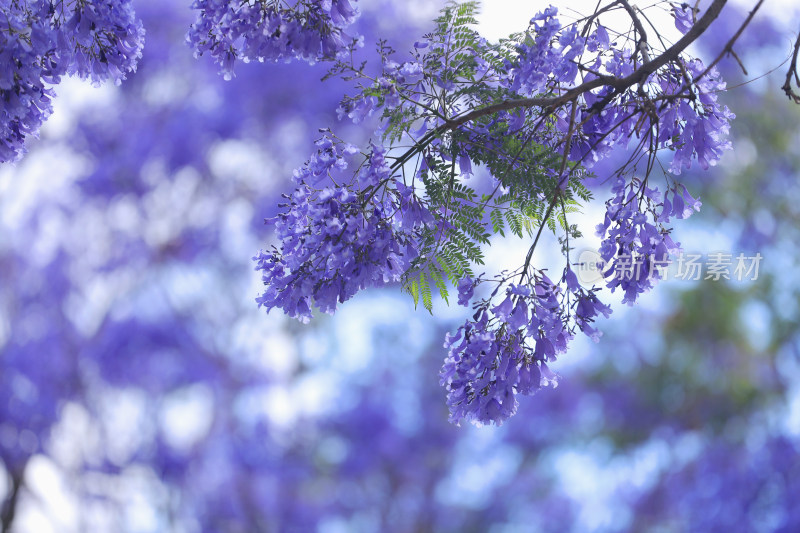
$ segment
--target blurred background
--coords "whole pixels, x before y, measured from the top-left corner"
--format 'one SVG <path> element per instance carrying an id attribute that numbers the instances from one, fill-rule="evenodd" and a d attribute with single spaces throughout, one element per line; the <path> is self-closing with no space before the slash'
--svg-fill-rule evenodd
<path id="1" fill-rule="evenodd" d="M 800 531 L 800 292 L 800 111 L 779 90 L 786 67 L 759 79 L 787 57 L 800 16 L 760 14 L 735 47 L 749 74 L 727 59 L 719 65 L 731 88 L 722 98 L 737 115 L 731 132 L 734 148 L 718 167 L 682 179 L 704 205 L 700 214 L 678 224 L 673 235 L 692 253 L 762 254 L 758 279 L 745 281 L 666 281 L 633 309 L 617 305 L 599 343 L 578 341 L 553 369 L 563 376 L 559 387 L 522 400 L 518 414 L 500 428 L 450 426 L 438 372 L 444 357 L 443 336 L 465 318 L 469 310 L 436 304 L 433 318 L 396 289 L 362 293 L 339 310 L 305 325 L 255 309 L 260 283 L 249 258 L 274 239 L 262 219 L 274 215 L 293 170 L 309 156 L 318 127 L 332 126 L 349 142 L 366 142 L 370 129 L 336 122 L 335 109 L 347 86 L 337 81 L 320 82 L 325 66 L 240 64 L 235 79 L 225 83 L 208 58 L 194 59 L 183 38 L 193 16 L 184 1 L 138 0 L 135 6 L 148 32 L 139 71 L 120 86 L 93 88 L 71 80 L 57 88 L 56 112 L 21 163 L 0 167 L 0 514 L 4 532 L 188 532 L 319 531 L 324 533 L 390 531 Z M 365 0 L 357 27 L 369 43 L 382 36 L 402 52 L 428 27 L 438 3 Z M 707 34 L 695 53 L 712 59 L 747 14 L 734 4 Z M 497 2 L 483 20 L 503 19 L 504 2 Z"/>

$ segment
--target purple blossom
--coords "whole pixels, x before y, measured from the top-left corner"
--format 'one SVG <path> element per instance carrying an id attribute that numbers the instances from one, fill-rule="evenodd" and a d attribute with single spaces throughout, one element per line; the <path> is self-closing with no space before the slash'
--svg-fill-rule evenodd
<path id="1" fill-rule="evenodd" d="M 557 17 L 557 9 L 551 6 L 543 12 L 536 15 L 531 21 L 531 29 L 534 35 L 532 44 L 520 44 L 518 48 L 519 56 L 518 62 L 513 66 L 511 88 L 523 95 L 529 96 L 545 92 L 551 84 L 572 84 L 577 74 L 577 66 L 571 61 L 581 53 L 586 41 L 577 35 L 574 26 L 560 34 L 562 27 Z"/>
<path id="2" fill-rule="evenodd" d="M 611 43 L 609 35 L 605 27 L 599 24 L 598 23 L 596 30 L 591 34 L 587 40 L 587 50 L 590 52 L 595 52 L 599 50 L 609 50 Z"/>
<path id="3" fill-rule="evenodd" d="M 268 288 L 259 301 L 267 307 L 281 306 L 294 316 L 309 317 L 313 302 L 328 312 L 359 289 L 376 281 L 347 290 L 329 286 L 338 269 L 308 276 L 314 282 L 294 294 L 283 286 L 299 287 L 307 274 L 285 277 L 299 267 L 322 270 L 316 253 L 361 254 L 371 266 L 390 265 L 386 282 L 411 265 L 418 255 L 437 254 L 438 245 L 425 248 L 432 238 L 439 243 L 462 224 L 463 234 L 454 249 L 469 248 L 470 259 L 480 258 L 480 245 L 488 243 L 486 212 L 494 192 L 477 203 L 475 192 L 458 179 L 477 178 L 477 165 L 493 174 L 495 191 L 503 190 L 504 202 L 543 207 L 554 190 L 574 202 L 579 172 L 593 167 L 616 151 L 633 150 L 633 154 L 618 171 L 604 223 L 599 226 L 608 288 L 624 291 L 623 302 L 631 304 L 658 279 L 671 253 L 678 249 L 665 225 L 672 218 L 684 218 L 700 207 L 685 189 L 672 188 L 662 197 L 658 190 L 635 178 L 628 187 L 625 180 L 648 155 L 648 164 L 662 149 L 675 152 L 670 169 L 676 175 L 696 161 L 704 168 L 715 164 L 729 144 L 726 138 L 732 115 L 715 94 L 726 87 L 715 70 L 706 72 L 702 62 L 681 56 L 650 73 L 648 78 L 628 87 L 615 82 L 634 74 L 651 52 L 618 45 L 600 23 L 562 25 L 553 6 L 534 16 L 523 39 L 506 43 L 512 53 L 501 54 L 472 32 L 470 47 L 458 45 L 467 39 L 451 35 L 452 7 L 444 10 L 437 29 L 414 47 L 410 61 L 397 61 L 390 46 L 379 44 L 380 72 L 374 76 L 341 61 L 334 69 L 346 79 L 359 79 L 361 93 L 343 99 L 337 114 L 357 123 L 380 112 L 383 122 L 378 132 L 395 145 L 413 141 L 398 159 L 400 165 L 415 163 L 415 186 L 425 189 L 432 204 L 448 194 L 439 188 L 447 171 L 453 176 L 444 191 L 457 191 L 432 213 L 418 200 L 413 185 L 396 183 L 390 172 L 376 173 L 374 164 L 334 183 L 351 183 L 346 187 L 318 190 L 327 179 L 342 170 L 330 139 L 295 177 L 300 185 L 290 212 L 303 213 L 286 226 L 311 229 L 299 236 L 280 233 L 284 246 L 312 243 L 296 263 L 283 268 L 284 257 L 276 252 L 258 257 L 259 269 L 272 272 L 263 279 Z M 611 311 L 597 296 L 597 289 L 585 290 L 568 267 L 557 286 L 543 276 L 514 285 L 509 277 L 499 278 L 507 293 L 475 304 L 476 314 L 448 343 L 449 355 L 442 374 L 453 421 L 502 422 L 516 410 L 516 393 L 539 389 L 541 382 L 518 384 L 515 380 L 534 365 L 545 383 L 550 381 L 546 368 L 578 329 L 597 342 L 596 318 Z M 328 205 L 329 199 L 345 191 L 370 204 L 380 188 L 382 205 L 374 213 L 408 253 L 396 250 L 368 255 L 357 238 L 348 236 L 348 224 L 331 207 L 306 215 L 306 210 Z M 579 79 L 595 86 L 565 104 L 542 109 L 516 106 L 463 124 L 446 118 L 463 116 L 487 104 L 561 95 L 577 85 Z M 537 176 L 523 193 L 516 174 L 523 152 L 507 150 L 510 135 L 539 145 L 543 153 L 566 154 L 559 172 L 552 163 L 523 174 Z M 333 248 L 328 239 L 320 241 L 314 221 L 322 219 L 356 249 Z M 458 282 L 459 304 L 470 305 L 474 283 L 463 279 Z M 495 210 L 491 213 L 493 230 L 501 234 L 504 223 Z M 517 224 L 520 234 L 523 223 L 512 214 L 508 225 Z M 434 235 L 415 231 L 424 227 L 435 227 Z M 357 201 L 337 199 L 337 208 Z M 370 158 L 383 156 L 373 147 Z"/>
<path id="4" fill-rule="evenodd" d="M 359 13 L 349 0 L 302 0 L 289 7 L 273 2 L 258 2 L 250 0 L 243 2 L 231 2 L 223 0 L 196 0 L 191 6 L 199 13 L 187 36 L 187 41 L 194 49 L 197 56 L 209 52 L 219 65 L 226 80 L 235 75 L 233 70 L 236 60 L 251 61 L 287 61 L 297 58 L 312 63 L 325 59 L 333 59 L 348 50 L 358 41 L 344 33 L 343 29 L 354 21 Z"/>
<path id="5" fill-rule="evenodd" d="M 90 2 L 77 3 L 78 8 L 66 20 L 61 28 L 74 51 L 67 70 L 68 73 L 86 79 L 91 79 L 96 86 L 109 78 L 118 84 L 125 79 L 127 74 L 136 70 L 137 63 L 142 54 L 145 33 L 141 21 L 137 19 L 130 0 L 94 0 Z"/>
<path id="6" fill-rule="evenodd" d="M 0 29 L 0 95 L 0 162 L 17 160 L 24 152 L 26 140 L 31 137 L 37 138 L 39 129 L 52 112 L 51 100 L 54 95 L 52 88 L 60 82 L 61 75 L 69 74 L 91 79 L 96 85 L 110 78 L 118 83 L 135 69 L 142 50 L 144 31 L 132 8 L 130 0 L 98 0 L 65 5 L 42 0 L 0 3 L 0 15 L 4 21 Z"/>
<path id="7" fill-rule="evenodd" d="M 599 301 L 594 291 L 585 291 L 566 274 L 567 292 L 574 296 L 573 310 L 565 314 L 563 303 L 565 293 L 540 272 L 534 286 L 510 284 L 501 303 L 491 307 L 487 300 L 482 303 L 471 320 L 467 320 L 454 335 L 447 334 L 445 345 L 448 351 L 440 375 L 440 384 L 446 388 L 451 422 L 458 424 L 465 420 L 479 425 L 492 423 L 500 425 L 517 411 L 517 394 L 531 395 L 544 386 L 557 386 L 558 378 L 547 366 L 566 351 L 575 326 L 594 339 L 599 338 L 599 334 L 591 325 L 599 314 L 610 315 L 610 308 Z"/>
<path id="8" fill-rule="evenodd" d="M 357 173 L 357 190 L 341 185 L 345 177 L 332 179 L 332 185 L 317 189 L 334 174 L 347 168 L 341 145 L 326 137 L 317 142 L 318 149 L 306 165 L 295 172 L 294 179 L 298 186 L 286 205 L 290 210 L 271 219 L 282 247 L 269 252 L 260 251 L 254 258 L 266 289 L 257 299 L 258 305 L 269 310 L 277 306 L 289 315 L 305 322 L 312 317 L 311 309 L 314 304 L 323 312 L 330 313 L 360 290 L 399 281 L 419 252 L 415 232 L 431 224 L 434 219 L 424 206 L 414 198 L 409 187 L 394 181 L 382 147 L 372 145 L 367 161 Z"/>
<path id="9" fill-rule="evenodd" d="M 720 79 L 717 69 L 713 69 L 696 84 L 700 95 L 695 102 L 680 101 L 661 114 L 660 125 L 663 129 L 659 139 L 676 138 L 669 146 L 676 151 L 669 170 L 675 174 L 680 174 L 682 170 L 690 168 L 692 159 L 696 158 L 704 170 L 718 163 L 724 151 L 731 148 L 731 142 L 726 138 L 730 128 L 729 123 L 735 116 L 727 107 L 718 102 L 718 92 L 723 91 L 727 85 Z M 686 65 L 692 76 L 698 76 L 706 69 L 700 60 L 695 60 Z"/>
<path id="10" fill-rule="evenodd" d="M 473 281 L 470 277 L 465 277 L 459 281 L 457 288 L 458 290 L 458 304 L 464 306 L 468 306 L 473 295 L 475 285 Z"/>
<path id="11" fill-rule="evenodd" d="M 684 2 L 680 4 L 674 3 L 672 6 L 672 14 L 675 19 L 675 26 L 680 32 L 684 34 L 689 31 L 694 24 L 694 10 L 688 3 Z"/>
<path id="12" fill-rule="evenodd" d="M 695 206 L 699 210 L 699 203 L 692 199 L 693 208 L 686 210 L 683 201 L 685 187 L 680 194 L 665 194 L 660 214 L 655 211 L 661 196 L 657 189 L 651 189 L 634 181 L 627 186 L 624 179 L 618 177 L 612 188 L 615 197 L 606 202 L 606 211 L 604 222 L 597 226 L 597 235 L 603 237 L 599 253 L 607 268 L 603 275 L 609 279 L 607 286 L 613 291 L 618 287 L 624 291 L 623 303 L 633 304 L 639 295 L 649 290 L 662 275 L 661 270 L 669 265 L 671 255 L 678 252 L 681 247 L 670 238 L 670 230 L 663 227 L 661 223 L 669 223 L 670 217 L 685 218 Z M 647 209 L 640 210 L 639 205 L 643 201 Z"/>

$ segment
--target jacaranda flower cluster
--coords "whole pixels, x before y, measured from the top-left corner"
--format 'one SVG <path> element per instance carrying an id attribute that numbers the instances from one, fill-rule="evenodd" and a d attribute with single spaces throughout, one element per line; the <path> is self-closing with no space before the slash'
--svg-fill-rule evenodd
<path id="1" fill-rule="evenodd" d="M 130 0 L 90 0 L 72 3 L 54 2 L 47 0 L 3 0 L 0 4 L 0 66 L 0 162 L 17 160 L 24 151 L 27 138 L 38 136 L 39 128 L 52 112 L 53 88 L 64 75 L 74 75 L 97 84 L 110 79 L 118 83 L 135 69 L 142 52 L 144 32 L 141 22 L 136 17 Z"/>
<path id="2" fill-rule="evenodd" d="M 296 172 L 294 178 L 298 188 L 288 198 L 287 211 L 271 219 L 281 243 L 280 248 L 267 252 L 262 251 L 254 258 L 266 288 L 257 302 L 268 310 L 278 306 L 291 316 L 307 322 L 311 317 L 313 305 L 329 314 L 360 290 L 398 281 L 418 254 L 417 232 L 433 223 L 433 216 L 409 194 L 408 188 L 394 179 L 382 147 L 373 145 L 365 163 L 357 172 L 353 183 L 346 183 L 347 156 L 356 152 L 353 148 L 336 142 L 327 136 L 317 142 L 318 149 L 309 162 Z"/>
<path id="3" fill-rule="evenodd" d="M 196 0 L 191 6 L 199 13 L 187 36 L 188 43 L 194 47 L 197 56 L 208 52 L 220 66 L 222 72 L 227 79 L 233 76 L 235 60 L 254 61 L 286 61 L 297 58 L 313 63 L 322 59 L 330 59 L 347 50 L 354 40 L 342 30 L 352 23 L 358 15 L 358 10 L 351 4 L 351 0 L 302 0 L 289 7 L 282 2 L 249 0 L 232 2 L 225 0 Z"/>
<path id="4" fill-rule="evenodd" d="M 611 311 L 598 297 L 599 287 L 581 287 L 569 261 L 572 240 L 581 237 L 580 231 L 566 217 L 604 187 L 589 189 L 583 178 L 590 171 L 610 172 L 602 167 L 612 153 L 628 152 L 627 162 L 611 172 L 611 194 L 603 221 L 597 228 L 605 287 L 623 292 L 623 303 L 632 304 L 662 276 L 661 270 L 680 249 L 671 236 L 670 220 L 686 218 L 701 205 L 669 175 L 663 196 L 654 182 L 658 158 L 670 154 L 669 174 L 677 175 L 697 161 L 702 168 L 716 164 L 730 144 L 726 137 L 733 114 L 719 102 L 717 93 L 726 87 L 715 70 L 677 50 L 659 49 L 637 28 L 626 34 L 613 33 L 594 16 L 564 26 L 552 6 L 533 16 L 525 33 L 493 46 L 473 30 L 475 3 L 446 6 L 431 32 L 415 43 L 409 59 L 401 62 L 387 43 L 379 43 L 380 71 L 374 75 L 348 57 L 335 60 L 331 73 L 359 82 L 359 93 L 344 98 L 337 113 L 357 123 L 378 114 L 385 148 L 372 144 L 362 165 L 348 175 L 340 146 L 326 136 L 317 152 L 295 177 L 299 187 L 290 198 L 289 211 L 274 219 L 281 248 L 255 256 L 266 287 L 257 303 L 307 321 L 313 305 L 329 313 L 360 289 L 397 281 L 430 311 L 432 286 L 447 300 L 446 281 L 458 289 L 458 303 L 473 306 L 474 314 L 445 344 L 448 354 L 441 375 L 452 422 L 501 423 L 517 411 L 517 394 L 528 395 L 557 380 L 547 366 L 563 353 L 577 330 L 598 341 L 597 317 Z M 484 264 L 483 250 L 492 234 L 506 233 L 533 239 L 523 267 L 492 277 L 497 286 L 489 297 L 475 302 L 477 286 L 490 282 L 472 270 Z M 529 263 L 545 227 L 557 235 L 568 264 L 557 284 Z M 678 5 L 668 7 L 680 32 L 689 32 L 695 22 L 692 10 Z M 489 180 L 473 187 L 476 177 L 489 174 Z M 670 57 L 650 68 L 659 53 Z M 627 9 L 635 28 L 641 21 Z M 236 21 L 245 26 L 252 24 L 240 16 Z"/>

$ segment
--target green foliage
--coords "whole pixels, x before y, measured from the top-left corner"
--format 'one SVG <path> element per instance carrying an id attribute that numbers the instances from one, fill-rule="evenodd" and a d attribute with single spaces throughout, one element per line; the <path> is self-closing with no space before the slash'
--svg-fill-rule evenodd
<path id="1" fill-rule="evenodd" d="M 437 225 L 425 231 L 421 237 L 420 255 L 404 275 L 402 287 L 412 295 L 416 306 L 420 302 L 431 311 L 434 288 L 444 300 L 448 300 L 448 284 L 455 286 L 462 277 L 472 276 L 472 268 L 484 263 L 483 247 L 489 244 L 493 234 L 532 238 L 546 228 L 555 233 L 565 233 L 564 242 L 581 234 L 567 220 L 568 215 L 579 210 L 581 203 L 591 201 L 591 194 L 582 184 L 584 170 L 567 161 L 563 153 L 545 145 L 546 139 L 558 137 L 554 124 L 555 118 L 537 109 L 521 109 L 512 132 L 508 113 L 496 112 L 453 127 L 453 121 L 473 111 L 514 98 L 516 94 L 503 88 L 496 73 L 507 71 L 508 62 L 515 59 L 519 42 L 531 36 L 520 34 L 496 44 L 487 43 L 474 29 L 478 12 L 478 2 L 450 2 L 442 10 L 431 32 L 424 36 L 429 46 L 415 49 L 409 61 L 421 65 L 422 75 L 409 83 L 398 82 L 390 73 L 371 79 L 362 69 L 340 63 L 338 68 L 364 80 L 361 93 L 348 101 L 354 105 L 367 97 L 376 99 L 383 110 L 383 142 L 397 149 L 404 143 L 412 142 L 395 159 L 391 169 L 412 177 L 421 200 L 437 220 Z M 466 183 L 459 162 L 466 157 L 475 167 L 486 169 L 495 179 L 497 185 L 491 193 L 480 195 Z M 381 42 L 378 50 L 384 65 L 403 63 L 394 58 L 395 51 Z M 424 121 L 428 132 L 421 137 L 412 133 L 420 129 Z M 569 177 L 566 184 L 559 187 L 560 175 Z"/>
<path id="2" fill-rule="evenodd" d="M 447 164 L 443 161 L 439 161 L 420 174 L 426 190 L 425 202 L 439 214 L 440 228 L 430 230 L 423 235 L 420 257 L 414 263 L 407 273 L 404 286 L 413 296 L 416 304 L 421 293 L 426 308 L 430 311 L 431 301 L 425 299 L 423 282 L 430 278 L 444 300 L 448 301 L 447 279 L 453 286 L 466 275 L 473 276 L 471 266 L 475 264 L 482 265 L 484 261 L 482 245 L 488 244 L 490 235 L 483 224 L 484 210 L 475 200 L 477 196 L 474 190 L 458 181 L 454 162 Z"/>
<path id="3" fill-rule="evenodd" d="M 491 102 L 512 97 L 512 93 L 498 87 L 483 73 L 478 58 L 499 70 L 504 69 L 504 61 L 512 55 L 510 46 L 492 45 L 485 41 L 473 27 L 477 24 L 478 2 L 455 3 L 451 2 L 444 7 L 440 15 L 435 21 L 435 30 L 423 36 L 430 43 L 427 48 L 415 52 L 412 60 L 420 63 L 423 68 L 423 79 L 412 89 L 394 84 L 390 88 L 385 86 L 387 80 L 373 80 L 373 85 L 362 91 L 362 96 L 375 96 L 382 105 L 389 94 L 397 94 L 401 105 L 385 107 L 382 116 L 386 121 L 387 126 L 383 133 L 383 141 L 393 143 L 399 141 L 418 128 L 423 120 L 449 120 L 458 115 Z M 379 51 L 385 63 L 395 52 L 382 44 Z"/>
<path id="4" fill-rule="evenodd" d="M 472 160 L 485 166 L 498 181 L 504 192 L 498 196 L 487 195 L 482 198 L 482 204 L 491 205 L 490 216 L 493 232 L 505 235 L 505 221 L 513 234 L 521 238 L 533 236 L 544 222 L 554 234 L 559 229 L 567 231 L 571 228 L 566 219 L 566 214 L 579 211 L 580 201 L 587 202 L 592 199 L 591 194 L 581 182 L 586 175 L 585 170 L 568 161 L 564 163 L 563 154 L 557 152 L 520 135 L 507 133 L 508 124 L 496 121 L 491 116 L 484 121 L 489 131 L 485 143 L 469 143 L 468 154 Z M 529 114 L 520 132 L 529 132 L 551 127 L 546 120 L 535 114 Z M 564 210 L 549 210 L 550 203 L 558 200 L 567 206 Z M 569 173 L 566 187 L 559 187 L 562 164 L 564 173 Z M 490 138 L 501 142 L 492 144 Z M 551 214 L 544 220 L 548 210 Z"/>

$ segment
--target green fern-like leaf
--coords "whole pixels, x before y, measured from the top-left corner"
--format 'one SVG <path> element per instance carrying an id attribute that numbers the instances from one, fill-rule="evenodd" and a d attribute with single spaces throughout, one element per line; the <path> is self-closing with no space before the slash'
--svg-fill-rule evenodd
<path id="1" fill-rule="evenodd" d="M 418 305 L 420 294 L 420 287 L 418 278 L 414 278 L 408 286 L 407 284 L 407 289 L 413 298 L 415 309 Z"/>
<path id="2" fill-rule="evenodd" d="M 432 262 L 428 271 L 431 279 L 438 290 L 440 295 L 445 302 L 449 305 L 449 295 L 442 270 L 439 266 L 438 258 Z"/>
<path id="3" fill-rule="evenodd" d="M 502 236 L 505 237 L 505 233 L 504 232 L 505 226 L 502 213 L 499 209 L 494 209 L 490 211 L 490 216 L 492 224 L 493 232 Z"/>
<path id="4" fill-rule="evenodd" d="M 432 312 L 432 295 L 428 277 L 425 272 L 420 272 L 419 283 L 420 291 L 424 307 L 430 312 Z"/>

